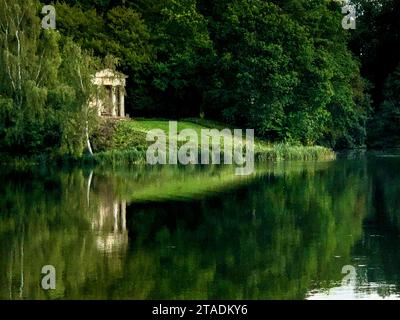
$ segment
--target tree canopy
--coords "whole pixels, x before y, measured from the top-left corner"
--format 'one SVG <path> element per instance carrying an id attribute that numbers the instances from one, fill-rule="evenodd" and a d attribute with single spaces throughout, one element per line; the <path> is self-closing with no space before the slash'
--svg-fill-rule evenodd
<path id="1" fill-rule="evenodd" d="M 119 68 L 129 76 L 127 91 L 127 112 L 133 116 L 170 118 L 201 117 L 225 122 L 233 126 L 254 128 L 257 135 L 270 141 L 324 145 L 336 148 L 363 147 L 367 141 L 382 142 L 383 128 L 388 125 L 394 127 L 390 135 L 398 135 L 392 115 L 396 113 L 396 69 L 400 63 L 398 51 L 399 23 L 397 17 L 400 7 L 395 0 L 354 0 L 358 13 L 356 30 L 344 30 L 342 24 L 341 2 L 332 0 L 285 0 L 281 1 L 245 0 L 126 0 L 122 1 L 94 0 L 57 1 L 54 5 L 57 12 L 57 31 L 41 30 L 40 25 L 40 4 L 37 0 L 13 1 L 6 0 L 0 4 L 0 66 L 0 149 L 20 154 L 40 153 L 46 150 L 79 154 L 85 150 L 85 135 L 95 130 L 95 116 L 87 113 L 88 96 L 81 99 L 83 90 L 75 78 L 79 70 L 86 72 L 85 79 L 98 68 L 105 57 L 111 55 L 118 61 Z M 72 132 L 80 132 L 77 142 L 70 142 Z M 18 13 L 22 16 L 22 11 L 27 12 L 18 24 Z M 75 118 L 87 120 L 71 124 Z M 24 48 L 20 55 L 18 41 Z M 76 52 L 71 59 L 67 53 Z"/>

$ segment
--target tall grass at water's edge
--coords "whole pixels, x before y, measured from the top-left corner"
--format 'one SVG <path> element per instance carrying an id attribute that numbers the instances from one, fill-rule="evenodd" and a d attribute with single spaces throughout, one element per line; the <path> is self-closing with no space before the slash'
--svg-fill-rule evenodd
<path id="1" fill-rule="evenodd" d="M 0 160 L 0 166 L 4 166 L 17 170 L 23 170 L 40 165 L 44 165 L 73 166 L 87 165 L 92 166 L 96 165 L 105 166 L 126 166 L 146 163 L 146 152 L 135 150 L 112 150 L 98 153 L 93 156 L 86 155 L 78 158 L 67 156 L 62 156 L 55 158 L 47 158 L 44 161 L 42 157 L 26 158 L 11 158 Z M 266 150 L 255 152 L 255 162 L 259 163 L 273 161 L 326 161 L 333 160 L 337 157 L 332 150 L 321 147 L 285 147 L 277 146 Z M 221 154 L 221 162 L 223 165 L 223 154 Z"/>
<path id="2" fill-rule="evenodd" d="M 278 161 L 301 161 L 334 160 L 336 156 L 335 152 L 331 149 L 319 146 L 293 146 L 285 144 L 271 145 L 273 146 L 255 148 L 255 162 Z M 146 151 L 132 150 L 111 150 L 95 154 L 92 160 L 95 163 L 103 165 L 121 165 L 142 164 L 146 163 Z M 221 163 L 223 163 L 223 151 L 221 151 Z M 88 157 L 86 160 L 91 161 Z"/>
<path id="3" fill-rule="evenodd" d="M 1 158 L 0 165 L 6 166 L 20 170 L 42 164 L 45 165 L 51 164 L 60 165 L 102 165 L 121 166 L 125 165 L 146 164 L 146 151 L 132 148 L 125 150 L 112 150 L 96 153 L 93 156 L 87 155 L 80 157 L 64 156 L 50 157 L 45 155 L 29 158 Z M 255 162 L 280 161 L 303 161 L 334 160 L 336 156 L 335 152 L 331 149 L 319 146 L 293 146 L 286 144 L 278 144 L 269 146 L 256 146 L 255 151 Z M 221 163 L 223 163 L 223 151 L 221 151 Z"/>
<path id="4" fill-rule="evenodd" d="M 299 161 L 322 160 L 332 160 L 336 159 L 336 155 L 333 150 L 325 147 L 319 146 L 294 146 L 287 144 L 277 144 L 267 147 L 263 147 L 255 148 L 255 159 L 258 161 L 275 161 L 288 160 Z"/>

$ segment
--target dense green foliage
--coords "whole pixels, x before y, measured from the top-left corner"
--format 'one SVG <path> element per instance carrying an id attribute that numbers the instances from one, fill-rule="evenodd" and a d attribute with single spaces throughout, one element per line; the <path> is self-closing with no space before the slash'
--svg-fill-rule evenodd
<path id="1" fill-rule="evenodd" d="M 15 155 L 29 155 L 47 152 L 59 151 L 79 155 L 85 150 L 86 132 L 90 133 L 96 121 L 93 108 L 89 108 L 89 99 L 97 89 L 92 85 L 91 76 L 98 67 L 97 59 L 82 51 L 80 47 L 67 37 L 61 41 L 61 35 L 57 31 L 41 29 L 39 14 L 39 2 L 33 0 L 25 1 L 20 0 L 11 2 L 6 1 L 0 2 L 0 140 L 0 151 Z"/>
<path id="2" fill-rule="evenodd" d="M 368 142 L 371 147 L 384 147 L 399 146 L 400 139 L 399 122 L 398 114 L 399 110 L 399 75 L 398 71 L 400 67 L 400 2 L 396 0 L 377 0 L 373 1 L 365 0 L 352 0 L 357 6 L 358 17 L 357 18 L 357 28 L 350 43 L 353 51 L 359 58 L 362 64 L 362 74 L 370 83 L 373 109 L 373 113 L 368 126 L 369 136 Z"/>
<path id="3" fill-rule="evenodd" d="M 62 32 L 72 36 L 85 47 L 92 49 L 100 54 L 111 53 L 121 59 L 123 71 L 134 76 L 130 81 L 129 93 L 133 99 L 128 99 L 130 113 L 141 116 L 159 116 L 175 118 L 203 116 L 243 127 L 256 128 L 257 135 L 272 141 L 300 142 L 304 144 L 320 143 L 334 147 L 361 146 L 364 142 L 368 102 L 364 94 L 364 85 L 359 73 L 359 66 L 347 47 L 349 33 L 341 28 L 342 17 L 339 5 L 332 1 L 289 1 L 233 0 L 210 1 L 202 0 L 124 1 L 124 12 L 138 12 L 137 19 L 131 19 L 130 25 L 135 27 L 136 37 L 127 44 L 127 39 L 118 34 L 106 31 L 118 29 L 118 22 L 109 19 L 110 13 L 122 10 L 118 4 L 105 2 L 70 1 L 70 6 L 62 3 L 59 24 Z M 148 60 L 142 55 L 128 57 L 122 53 L 129 46 L 146 43 L 149 39 L 146 49 Z M 110 48 L 110 36 L 119 49 Z M 76 25 L 85 26 L 78 33 Z M 131 65 L 142 65 L 135 69 Z"/>
<path id="4" fill-rule="evenodd" d="M 17 1 L 5 9 L 7 1 L 1 4 L 0 61 L 0 150 L 19 156 L 47 152 L 79 155 L 91 144 L 86 134 L 97 135 L 98 121 L 87 106 L 93 89 L 88 81 L 81 87 L 78 74 L 87 80 L 101 66 L 99 62 L 111 55 L 119 69 L 129 76 L 127 91 L 127 113 L 134 117 L 161 117 L 174 119 L 198 117 L 225 122 L 232 126 L 254 128 L 257 136 L 272 142 L 299 143 L 306 145 L 319 144 L 335 148 L 361 147 L 366 143 L 368 118 L 371 141 L 397 144 L 397 74 L 395 70 L 400 61 L 394 44 L 399 36 L 398 4 L 395 0 L 353 1 L 358 5 L 357 30 L 344 30 L 341 24 L 343 17 L 340 2 L 331 0 L 285 0 L 281 1 L 247 0 L 126 0 L 122 1 L 94 0 L 55 1 L 57 13 L 57 31 L 40 29 L 40 5 L 38 0 Z M 18 35 L 21 35 L 22 55 L 18 54 Z M 18 15 L 22 16 L 22 23 L 16 23 Z M 370 82 L 368 86 L 362 76 Z"/>

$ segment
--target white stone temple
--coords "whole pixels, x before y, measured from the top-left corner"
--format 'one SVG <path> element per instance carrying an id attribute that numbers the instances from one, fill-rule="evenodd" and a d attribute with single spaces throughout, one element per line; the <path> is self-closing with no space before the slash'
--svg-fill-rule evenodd
<path id="1" fill-rule="evenodd" d="M 120 118 L 125 118 L 125 92 L 126 82 L 127 76 L 119 72 L 114 71 L 110 69 L 104 69 L 104 70 L 97 72 L 93 78 L 92 82 L 96 85 L 105 87 L 106 97 L 102 98 L 98 96 L 96 98 L 91 104 L 97 107 L 99 116 L 105 117 Z"/>

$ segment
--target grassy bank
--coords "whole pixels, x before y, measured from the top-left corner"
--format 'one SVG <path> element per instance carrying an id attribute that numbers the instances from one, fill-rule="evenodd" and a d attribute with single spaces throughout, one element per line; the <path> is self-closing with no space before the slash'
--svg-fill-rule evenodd
<path id="1" fill-rule="evenodd" d="M 80 157 L 53 155 L 41 155 L 28 158 L 24 157 L 18 158 L 4 155 L 0 157 L 0 165 L 7 166 L 16 169 L 25 169 L 39 164 L 46 165 L 68 166 L 83 165 L 90 165 L 119 166 L 146 163 L 146 152 L 148 148 L 153 142 L 146 142 L 146 135 L 149 130 L 156 129 L 160 129 L 164 131 L 167 136 L 168 142 L 169 121 L 162 119 L 134 119 L 136 120 L 105 121 L 97 132 L 92 138 L 92 144 L 95 152 L 94 156 L 86 155 Z M 256 162 L 289 160 L 298 161 L 327 160 L 333 160 L 336 156 L 335 152 L 328 148 L 317 146 L 307 146 L 284 144 L 273 144 L 263 140 L 255 138 L 254 148 Z M 222 123 L 207 120 L 197 119 L 186 119 L 178 122 L 178 133 L 185 129 L 194 129 L 200 138 L 202 129 L 215 129 L 219 130 L 228 129 L 234 129 Z M 224 148 L 222 137 L 221 140 L 221 154 Z M 177 142 L 178 148 L 185 142 Z M 223 155 L 221 155 L 221 161 L 223 164 Z M 245 137 L 245 131 L 242 136 Z"/>
<path id="2" fill-rule="evenodd" d="M 146 135 L 148 131 L 156 128 L 162 130 L 168 135 L 169 124 L 168 120 L 156 119 L 138 119 L 134 120 L 126 120 L 115 123 L 106 123 L 100 134 L 94 138 L 94 144 L 96 152 L 94 157 L 91 161 L 102 164 L 126 165 L 127 164 L 146 163 L 146 150 L 151 143 L 146 141 Z M 307 146 L 283 144 L 272 144 L 256 138 L 255 141 L 255 157 L 256 161 L 301 160 L 305 161 L 314 160 L 331 160 L 335 158 L 335 154 L 331 149 L 319 146 Z M 187 119 L 178 122 L 178 132 L 187 129 L 194 129 L 200 138 L 201 129 L 216 129 L 221 130 L 226 128 L 233 129 L 228 126 L 217 122 L 198 119 Z M 221 149 L 223 152 L 223 146 L 221 142 Z M 184 143 L 178 142 L 178 146 Z"/>

